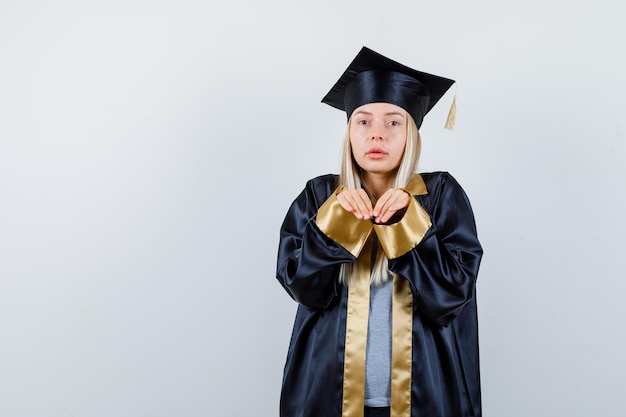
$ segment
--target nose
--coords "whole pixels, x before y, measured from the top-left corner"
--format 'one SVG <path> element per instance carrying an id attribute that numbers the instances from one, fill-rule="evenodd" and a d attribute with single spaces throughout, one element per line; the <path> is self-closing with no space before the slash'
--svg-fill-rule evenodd
<path id="1" fill-rule="evenodd" d="M 371 132 L 371 140 L 376 141 L 376 140 L 380 141 L 383 140 L 383 136 L 381 124 L 379 123 L 373 123 Z"/>

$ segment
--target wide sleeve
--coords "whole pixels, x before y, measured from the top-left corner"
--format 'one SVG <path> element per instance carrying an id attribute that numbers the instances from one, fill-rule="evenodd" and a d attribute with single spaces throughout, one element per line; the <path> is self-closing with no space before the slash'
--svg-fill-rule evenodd
<path id="1" fill-rule="evenodd" d="M 417 304 L 426 315 L 441 325 L 447 326 L 464 306 L 474 297 L 475 284 L 482 254 L 482 249 L 478 239 L 474 218 L 470 203 L 462 188 L 450 174 L 440 173 L 436 181 L 432 181 L 432 187 L 429 186 L 428 195 L 420 196 L 414 201 L 422 210 L 415 212 L 421 221 L 417 223 L 420 234 L 427 223 L 423 213 L 430 214 L 430 227 L 423 233 L 423 237 L 412 248 L 389 261 L 390 270 L 408 279 L 417 300 Z M 395 247 L 409 248 L 411 242 L 407 243 L 406 237 L 399 233 L 396 237 Z M 420 205 L 418 201 L 424 201 L 424 206 Z"/>
<path id="2" fill-rule="evenodd" d="M 320 206 L 330 197 L 335 198 L 331 191 L 325 191 L 320 184 L 310 181 L 305 189 L 292 204 L 281 227 L 277 266 L 277 278 L 282 285 L 294 300 L 307 307 L 321 309 L 329 307 L 338 293 L 338 276 L 340 264 L 356 261 L 356 257 L 348 250 L 321 231 L 316 222 Z M 325 215 L 323 221 L 335 231 L 337 222 L 328 220 Z M 325 206 L 332 205 L 332 201 Z"/>

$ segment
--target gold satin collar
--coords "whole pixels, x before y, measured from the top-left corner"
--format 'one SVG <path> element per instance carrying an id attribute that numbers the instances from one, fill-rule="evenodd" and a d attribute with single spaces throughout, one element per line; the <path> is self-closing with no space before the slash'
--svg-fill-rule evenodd
<path id="1" fill-rule="evenodd" d="M 415 174 L 411 179 L 408 184 L 406 188 L 412 195 L 424 195 L 428 194 L 425 182 L 420 174 Z"/>

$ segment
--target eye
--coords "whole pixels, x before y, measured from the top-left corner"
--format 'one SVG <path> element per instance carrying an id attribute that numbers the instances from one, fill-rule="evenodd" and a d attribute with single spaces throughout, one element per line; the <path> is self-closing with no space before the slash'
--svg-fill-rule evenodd
<path id="1" fill-rule="evenodd" d="M 360 125 L 367 125 L 368 123 L 368 121 L 363 119 L 364 120 L 359 120 L 357 123 Z"/>
<path id="2" fill-rule="evenodd" d="M 392 120 L 394 121 L 390 121 L 389 124 L 392 126 L 398 126 L 400 123 L 398 121 Z"/>

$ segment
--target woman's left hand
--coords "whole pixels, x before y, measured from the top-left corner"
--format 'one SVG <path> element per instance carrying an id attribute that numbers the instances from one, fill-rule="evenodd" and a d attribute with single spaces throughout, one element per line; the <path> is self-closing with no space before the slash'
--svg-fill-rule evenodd
<path id="1" fill-rule="evenodd" d="M 389 189 L 379 198 L 373 210 L 373 214 L 375 222 L 380 224 L 384 224 L 391 219 L 392 216 L 408 207 L 412 197 L 407 191 L 400 189 Z"/>

